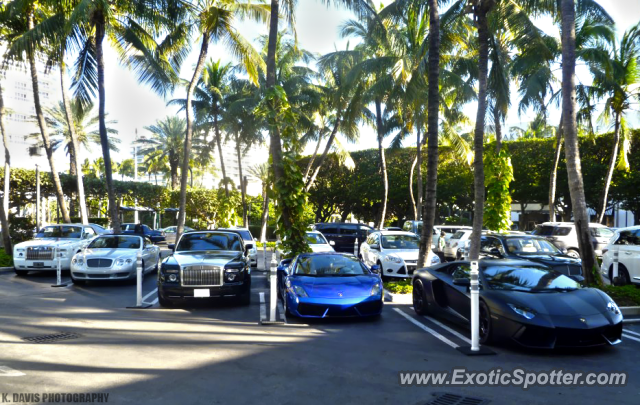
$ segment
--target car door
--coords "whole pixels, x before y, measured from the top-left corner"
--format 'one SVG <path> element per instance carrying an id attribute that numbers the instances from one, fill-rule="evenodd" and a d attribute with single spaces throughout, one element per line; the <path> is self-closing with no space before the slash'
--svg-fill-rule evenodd
<path id="1" fill-rule="evenodd" d="M 620 235 L 613 246 L 614 250 L 618 250 L 619 254 L 619 263 L 627 269 L 631 281 L 638 282 L 640 281 L 640 230 L 625 230 L 620 232 Z"/>
<path id="2" fill-rule="evenodd" d="M 470 319 L 470 299 L 468 295 L 468 286 L 462 285 L 456 285 L 452 282 L 457 279 L 470 279 L 470 263 L 460 263 L 450 266 L 448 272 L 451 276 L 451 281 L 445 285 L 445 294 L 450 308 L 456 313 L 467 320 Z"/>
<path id="3" fill-rule="evenodd" d="M 595 238 L 595 247 L 596 253 L 600 256 L 603 249 L 608 245 L 609 241 L 613 235 L 613 231 L 608 228 L 599 227 L 590 228 L 591 235 Z"/>
<path id="4" fill-rule="evenodd" d="M 378 232 L 370 234 L 371 242 L 369 246 L 368 253 L 368 261 L 369 265 L 374 265 L 378 262 L 380 254 L 380 234 Z"/>

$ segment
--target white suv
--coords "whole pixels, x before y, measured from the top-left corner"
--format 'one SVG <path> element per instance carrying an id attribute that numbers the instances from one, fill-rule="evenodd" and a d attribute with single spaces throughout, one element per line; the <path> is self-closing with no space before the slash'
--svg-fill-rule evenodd
<path id="1" fill-rule="evenodd" d="M 633 284 L 640 285 L 640 226 L 632 226 L 634 227 L 623 228 L 616 230 L 603 252 L 601 271 L 602 276 L 606 279 L 613 281 L 613 264 L 614 252 L 618 252 L 618 259 L 619 263 L 617 284 Z"/>
<path id="2" fill-rule="evenodd" d="M 580 258 L 577 233 L 573 222 L 546 222 L 536 226 L 532 234 L 545 237 L 554 243 L 558 248 L 566 250 L 566 254 L 575 258 Z M 589 223 L 592 242 L 595 252 L 598 257 L 602 256 L 602 251 L 607 245 L 613 235 L 613 231 L 607 227 L 598 223 Z"/>
<path id="3" fill-rule="evenodd" d="M 462 229 L 453 234 L 446 243 L 444 249 L 444 255 L 445 259 L 458 260 L 462 260 L 463 250 L 462 248 L 465 246 L 465 242 L 469 239 L 473 229 Z"/>

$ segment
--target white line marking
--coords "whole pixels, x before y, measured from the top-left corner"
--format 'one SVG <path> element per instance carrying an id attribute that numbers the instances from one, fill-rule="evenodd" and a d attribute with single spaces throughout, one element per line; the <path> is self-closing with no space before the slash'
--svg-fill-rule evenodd
<path id="1" fill-rule="evenodd" d="M 159 300 L 157 297 L 155 300 L 148 304 L 151 305 L 152 305 L 152 306 L 157 304 Z"/>
<path id="2" fill-rule="evenodd" d="M 440 322 L 430 317 L 426 316 L 423 317 L 441 327 L 464 341 L 470 345 L 471 345 L 471 340 L 464 336 L 458 332 Z"/>
<path id="3" fill-rule="evenodd" d="M 0 366 L 0 377 L 10 377 L 25 376 L 26 374 L 16 370 L 10 368 L 6 366 Z"/>
<path id="4" fill-rule="evenodd" d="M 259 293 L 260 299 L 260 321 L 266 321 L 266 311 L 264 291 Z"/>
<path id="5" fill-rule="evenodd" d="M 157 288 L 155 289 L 148 294 L 142 298 L 142 301 L 144 301 L 149 297 L 155 293 L 157 292 Z"/>
<path id="6" fill-rule="evenodd" d="M 623 329 L 623 333 L 625 333 L 633 335 L 638 336 L 640 337 L 640 333 L 639 333 L 625 329 Z"/>
<path id="7" fill-rule="evenodd" d="M 427 332 L 448 345 L 454 349 L 459 346 L 453 342 L 436 331 L 430 328 L 419 322 L 412 317 L 408 315 L 398 308 L 393 308 L 395 311 L 415 325 Z"/>
<path id="8" fill-rule="evenodd" d="M 277 304 L 280 317 L 282 321 L 286 323 L 286 318 L 284 308 L 282 302 L 278 300 Z"/>
<path id="9" fill-rule="evenodd" d="M 622 335 L 623 338 L 630 339 L 635 341 L 640 342 L 640 338 L 635 337 L 628 335 L 627 336 L 624 332 Z"/>

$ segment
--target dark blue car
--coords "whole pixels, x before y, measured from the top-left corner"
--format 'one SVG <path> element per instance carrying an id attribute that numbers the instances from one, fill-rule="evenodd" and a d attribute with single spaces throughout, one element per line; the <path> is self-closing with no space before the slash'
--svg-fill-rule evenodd
<path id="1" fill-rule="evenodd" d="M 353 255 L 331 252 L 301 254 L 292 260 L 283 261 L 278 268 L 278 274 L 280 294 L 283 299 L 286 315 L 308 318 L 346 317 L 376 317 L 381 314 L 383 306 L 383 286 L 379 275 L 375 273 L 377 265 L 370 269 Z"/>
<path id="2" fill-rule="evenodd" d="M 121 225 L 123 235 L 124 234 L 134 234 L 143 236 L 147 237 L 154 243 L 165 242 L 166 240 L 165 236 L 160 231 L 154 230 L 143 224 L 125 223 Z"/>

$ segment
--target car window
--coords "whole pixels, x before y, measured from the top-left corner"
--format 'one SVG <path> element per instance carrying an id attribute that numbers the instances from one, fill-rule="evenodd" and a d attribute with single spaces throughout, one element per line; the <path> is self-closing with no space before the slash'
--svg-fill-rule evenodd
<path id="1" fill-rule="evenodd" d="M 295 270 L 296 275 L 310 276 L 315 277 L 329 277 L 352 276 L 371 274 L 357 258 L 351 256 L 337 255 L 313 255 L 299 257 L 297 263 Z"/>
<path id="2" fill-rule="evenodd" d="M 451 238 L 452 239 L 461 239 L 463 237 L 464 233 L 464 231 L 456 231 Z"/>
<path id="3" fill-rule="evenodd" d="M 215 251 L 243 251 L 243 246 L 239 235 L 232 233 L 226 233 L 209 232 L 205 233 L 187 233 L 183 234 L 177 247 L 176 246 L 176 251 L 204 251 L 208 250 Z"/>
<path id="4" fill-rule="evenodd" d="M 328 225 L 323 225 L 320 227 L 318 227 L 318 230 L 323 233 L 330 234 L 337 234 L 338 232 L 338 228 L 336 225 L 332 225 L 326 224 Z"/>
<path id="5" fill-rule="evenodd" d="M 510 253 L 519 254 L 557 254 L 561 252 L 550 242 L 543 239 L 521 237 L 523 238 L 509 238 L 506 242 L 507 248 Z"/>
<path id="6" fill-rule="evenodd" d="M 554 229 L 552 235 L 557 236 L 565 236 L 570 234 L 572 229 L 572 227 L 558 227 Z"/>
<path id="7" fill-rule="evenodd" d="M 358 225 L 344 224 L 340 226 L 340 233 L 341 235 L 345 235 L 356 236 L 358 232 Z"/>
<path id="8" fill-rule="evenodd" d="M 488 238 L 483 238 L 482 237 L 480 250 L 484 253 L 491 253 L 492 249 L 498 249 L 499 251 L 503 251 L 502 244 L 499 239 L 491 237 L 486 237 Z"/>
<path id="9" fill-rule="evenodd" d="M 100 236 L 92 241 L 87 248 L 94 249 L 140 249 L 140 238 L 133 236 Z"/>
<path id="10" fill-rule="evenodd" d="M 96 236 L 96 232 L 91 228 L 90 227 L 86 227 L 85 229 L 84 227 L 85 238 L 88 238 Z"/>
<path id="11" fill-rule="evenodd" d="M 40 230 L 36 237 L 41 238 L 61 238 L 80 239 L 82 235 L 83 228 L 79 226 L 47 226 Z"/>
<path id="12" fill-rule="evenodd" d="M 456 279 L 457 278 L 464 278 L 469 279 L 470 277 L 470 265 L 468 264 L 459 264 L 461 265 L 456 265 L 451 267 L 450 269 L 450 273 L 452 277 L 452 278 Z"/>
<path id="13" fill-rule="evenodd" d="M 311 232 L 307 232 L 306 235 L 307 243 L 310 244 L 327 244 L 327 242 L 323 235 L 320 233 Z"/>
<path id="14" fill-rule="evenodd" d="M 593 237 L 609 238 L 613 235 L 613 231 L 607 228 L 590 228 L 590 232 Z"/>
<path id="15" fill-rule="evenodd" d="M 627 230 L 625 231 L 621 231 L 619 236 L 614 244 L 617 245 L 633 245 L 640 246 L 640 230 L 633 231 L 631 230 Z"/>
<path id="16" fill-rule="evenodd" d="M 384 249 L 419 249 L 419 238 L 412 234 L 408 235 L 402 234 L 396 235 L 381 235 L 381 244 Z"/>
<path id="17" fill-rule="evenodd" d="M 555 227 L 553 226 L 546 226 L 538 225 L 532 233 L 537 235 L 546 236 L 550 236 L 554 234 Z"/>
<path id="18" fill-rule="evenodd" d="M 572 279 L 558 272 L 542 267 L 524 266 L 496 265 L 481 270 L 484 278 L 492 289 L 501 290 L 541 291 L 550 290 L 572 290 L 580 288 L 580 284 Z"/>

